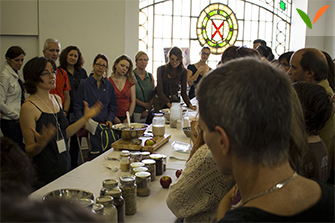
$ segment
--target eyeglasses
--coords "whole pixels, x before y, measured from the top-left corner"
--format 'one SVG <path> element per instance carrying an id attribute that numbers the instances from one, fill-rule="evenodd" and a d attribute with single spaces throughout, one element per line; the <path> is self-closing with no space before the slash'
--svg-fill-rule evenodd
<path id="1" fill-rule="evenodd" d="M 52 73 L 52 75 L 56 75 L 56 71 L 49 72 L 45 71 L 43 72 L 42 72 L 40 76 L 47 77 L 49 77 Z"/>
<path id="2" fill-rule="evenodd" d="M 107 66 L 103 64 L 98 63 L 94 64 L 98 67 L 101 67 L 105 69 L 107 68 Z"/>

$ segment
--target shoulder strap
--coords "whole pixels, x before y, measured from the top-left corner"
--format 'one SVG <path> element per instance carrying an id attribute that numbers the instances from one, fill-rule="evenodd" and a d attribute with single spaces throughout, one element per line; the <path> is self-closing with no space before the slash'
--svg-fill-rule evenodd
<path id="1" fill-rule="evenodd" d="M 26 100 L 35 106 L 38 110 L 42 112 L 42 110 L 34 103 L 30 100 Z"/>
<path id="2" fill-rule="evenodd" d="M 61 112 L 62 109 L 57 99 L 55 94 L 53 95 L 60 109 Z"/>
<path id="3" fill-rule="evenodd" d="M 140 87 L 142 91 L 144 101 L 146 102 L 145 95 L 144 94 L 144 90 L 140 82 L 139 76 L 137 75 L 135 75 L 135 76 L 137 80 L 138 84 Z"/>

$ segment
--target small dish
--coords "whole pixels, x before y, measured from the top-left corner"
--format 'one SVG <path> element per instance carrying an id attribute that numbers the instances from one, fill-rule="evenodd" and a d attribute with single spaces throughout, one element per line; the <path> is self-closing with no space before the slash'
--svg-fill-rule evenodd
<path id="1" fill-rule="evenodd" d="M 174 150 L 178 152 L 185 153 L 189 153 L 191 145 L 190 144 L 177 141 L 173 141 L 171 145 Z"/>

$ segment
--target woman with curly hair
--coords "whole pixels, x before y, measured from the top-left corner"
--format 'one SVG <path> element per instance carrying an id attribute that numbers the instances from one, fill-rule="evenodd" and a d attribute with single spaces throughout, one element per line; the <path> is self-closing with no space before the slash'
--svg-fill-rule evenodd
<path id="1" fill-rule="evenodd" d="M 136 103 L 136 90 L 133 72 L 133 64 L 130 58 L 126 55 L 121 55 L 115 60 L 113 65 L 111 77 L 109 77 L 109 81 L 113 84 L 115 91 L 117 99 L 117 107 L 116 116 L 114 120 L 114 124 L 123 123 L 127 122 L 126 116 L 126 112 L 129 111 L 129 115 L 131 116 L 133 115 Z"/>
<path id="2" fill-rule="evenodd" d="M 77 46 L 68 46 L 61 52 L 59 60 L 60 62 L 60 67 L 64 69 L 67 73 L 71 87 L 70 94 L 70 105 L 67 117 L 70 123 L 74 122 L 76 120 L 73 109 L 74 100 L 80 83 L 87 78 L 87 73 L 83 66 L 84 62 L 85 62 L 81 52 Z M 70 144 L 71 166 L 72 169 L 78 166 L 79 147 L 76 135 L 71 136 Z"/>

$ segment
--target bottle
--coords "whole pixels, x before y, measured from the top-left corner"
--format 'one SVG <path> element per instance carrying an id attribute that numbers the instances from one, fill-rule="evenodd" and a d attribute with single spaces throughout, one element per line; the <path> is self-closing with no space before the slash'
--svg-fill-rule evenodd
<path id="1" fill-rule="evenodd" d="M 129 171 L 130 158 L 130 154 L 129 151 L 125 150 L 122 150 L 120 154 L 120 167 L 121 171 Z"/>
<path id="2" fill-rule="evenodd" d="M 135 179 L 135 176 L 131 175 L 126 175 L 121 177 L 120 178 L 120 189 L 122 190 L 122 194 L 124 198 L 125 202 L 125 214 L 128 215 L 132 215 L 136 213 L 137 209 L 137 196 L 136 198 L 137 191 L 137 187 Z"/>
<path id="3" fill-rule="evenodd" d="M 186 128 L 191 126 L 190 123 L 190 119 L 188 113 L 188 111 L 187 111 L 183 114 L 182 127 L 182 128 Z"/>
<path id="4" fill-rule="evenodd" d="M 137 196 L 143 197 L 151 195 L 150 194 L 150 190 L 151 178 L 151 174 L 148 172 L 139 172 L 135 173 L 136 178 L 137 190 Z"/>
<path id="5" fill-rule="evenodd" d="M 176 128 L 176 124 L 177 120 L 181 120 L 181 110 L 180 103 L 176 102 L 174 102 L 173 101 L 172 106 L 170 109 L 170 127 L 172 128 Z"/>
<path id="6" fill-rule="evenodd" d="M 103 181 L 102 184 L 103 187 L 102 188 L 100 191 L 100 196 L 104 196 L 105 195 L 105 191 L 108 189 L 112 189 L 113 188 L 118 187 L 118 181 L 114 179 L 107 179 Z"/>
<path id="7" fill-rule="evenodd" d="M 145 164 L 141 162 L 133 162 L 135 163 L 131 163 L 130 166 L 130 174 L 133 175 L 134 175 L 134 168 L 143 167 Z"/>
<path id="8" fill-rule="evenodd" d="M 93 213 L 94 213 L 100 216 L 105 220 L 106 218 L 104 211 L 104 206 L 101 204 L 95 203 L 97 204 L 93 204 L 93 208 L 92 209 Z"/>
<path id="9" fill-rule="evenodd" d="M 114 201 L 113 197 L 104 195 L 106 196 L 101 196 L 96 199 L 96 203 L 101 204 L 104 206 L 104 211 L 106 219 L 106 222 L 118 223 L 117 216 L 117 210 L 113 203 L 114 203 Z"/>
<path id="10" fill-rule="evenodd" d="M 114 189 L 110 189 L 106 190 L 106 195 L 111 196 L 114 198 L 114 204 L 117 210 L 118 216 L 118 223 L 122 223 L 125 222 L 125 203 L 124 199 L 122 195 L 122 190 L 119 188 L 112 188 Z"/>
<path id="11" fill-rule="evenodd" d="M 146 160 L 142 160 L 142 164 L 143 163 L 146 165 L 144 166 L 148 168 L 148 172 L 152 173 L 151 174 L 151 181 L 154 181 L 156 178 L 156 161 L 152 159 L 144 159 Z"/>
<path id="12" fill-rule="evenodd" d="M 165 132 L 165 119 L 163 113 L 155 113 L 154 116 L 152 123 L 152 132 L 154 136 L 159 137 L 164 136 Z"/>
<path id="13" fill-rule="evenodd" d="M 151 153 L 150 158 L 156 161 L 156 176 L 162 175 L 163 173 L 163 156 L 159 154 L 152 154 Z"/>
<path id="14" fill-rule="evenodd" d="M 130 164 L 134 162 L 140 162 L 142 160 L 142 156 L 141 152 L 131 152 L 130 155 Z"/>

